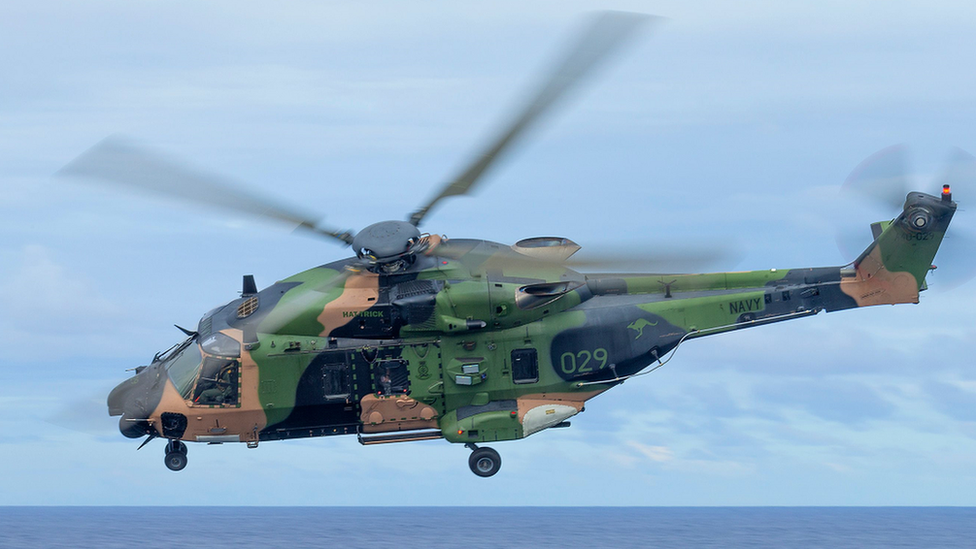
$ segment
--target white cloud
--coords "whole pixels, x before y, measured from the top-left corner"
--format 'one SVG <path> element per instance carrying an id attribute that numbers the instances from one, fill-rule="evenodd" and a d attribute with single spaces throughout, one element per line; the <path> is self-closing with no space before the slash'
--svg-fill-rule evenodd
<path id="1" fill-rule="evenodd" d="M 671 449 L 665 446 L 653 446 L 644 444 L 634 441 L 629 441 L 627 444 L 649 460 L 660 463 L 669 462 L 675 458 Z"/>
<path id="2" fill-rule="evenodd" d="M 91 329 L 93 322 L 119 314 L 120 308 L 99 294 L 92 283 L 72 274 L 61 264 L 56 261 L 49 249 L 36 243 L 23 246 L 9 273 L 0 280 L 0 303 L 8 315 L 4 318 L 15 330 L 32 331 L 46 330 L 53 334 Z"/>

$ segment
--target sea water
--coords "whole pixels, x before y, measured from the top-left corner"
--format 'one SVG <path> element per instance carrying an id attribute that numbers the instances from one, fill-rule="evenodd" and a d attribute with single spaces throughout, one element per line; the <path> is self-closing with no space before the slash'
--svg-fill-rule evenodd
<path id="1" fill-rule="evenodd" d="M 944 548 L 976 547 L 976 508 L 902 507 L 519 507 L 0 507 L 0 548 L 182 548 L 342 548 L 598 548 L 647 547 L 704 548 L 893 548 L 897 547 Z"/>

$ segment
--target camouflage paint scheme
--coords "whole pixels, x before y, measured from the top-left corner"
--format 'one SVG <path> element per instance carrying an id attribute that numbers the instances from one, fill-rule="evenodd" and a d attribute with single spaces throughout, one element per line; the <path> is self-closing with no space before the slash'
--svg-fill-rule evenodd
<path id="1" fill-rule="evenodd" d="M 310 269 L 209 312 L 189 339 L 119 386 L 109 398 L 110 414 L 119 416 L 123 433 L 134 438 L 146 434 L 197 442 L 248 442 L 355 433 L 364 444 L 438 438 L 464 443 L 518 439 L 563 423 L 583 410 L 585 402 L 649 366 L 684 341 L 711 334 L 844 309 L 881 304 L 918 303 L 919 292 L 956 207 L 947 193 L 942 198 L 911 192 L 898 218 L 874 225 L 876 239 L 851 266 L 700 274 L 585 275 L 494 242 L 427 237 L 429 248 L 409 269 L 390 275 L 354 269 L 354 258 Z"/>

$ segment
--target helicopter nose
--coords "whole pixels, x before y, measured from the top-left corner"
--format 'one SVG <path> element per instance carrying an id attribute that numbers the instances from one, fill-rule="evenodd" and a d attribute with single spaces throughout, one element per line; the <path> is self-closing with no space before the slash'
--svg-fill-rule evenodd
<path id="1" fill-rule="evenodd" d="M 107 403 L 110 416 L 116 416 L 124 414 L 128 399 L 132 390 L 138 383 L 137 375 L 116 386 L 110 393 L 107 399 Z"/>
<path id="2" fill-rule="evenodd" d="M 128 438 L 138 438 L 148 433 L 153 429 L 147 418 L 155 408 L 161 398 L 163 386 L 161 379 L 159 366 L 145 369 L 129 379 L 121 383 L 110 392 L 107 401 L 110 416 L 120 416 L 119 427 L 121 433 Z"/>

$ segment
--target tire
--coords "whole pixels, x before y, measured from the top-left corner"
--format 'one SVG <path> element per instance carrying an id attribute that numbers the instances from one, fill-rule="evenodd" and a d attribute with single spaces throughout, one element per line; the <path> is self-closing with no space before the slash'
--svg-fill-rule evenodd
<path id="1" fill-rule="evenodd" d="M 483 447 L 473 451 L 469 457 L 469 466 L 472 472 L 481 477 L 488 477 L 492 476 L 498 472 L 501 466 L 501 458 L 497 451 L 488 447 Z"/>
<path id="2" fill-rule="evenodd" d="M 181 441 L 176 439 L 170 439 L 167 443 L 166 449 L 165 450 L 167 454 L 172 453 L 181 453 L 185 455 L 187 454 L 187 448 L 185 444 Z"/>
<path id="3" fill-rule="evenodd" d="M 165 463 L 168 468 L 173 471 L 181 471 L 187 464 L 187 457 L 185 453 L 181 452 L 171 452 L 165 455 Z"/>

